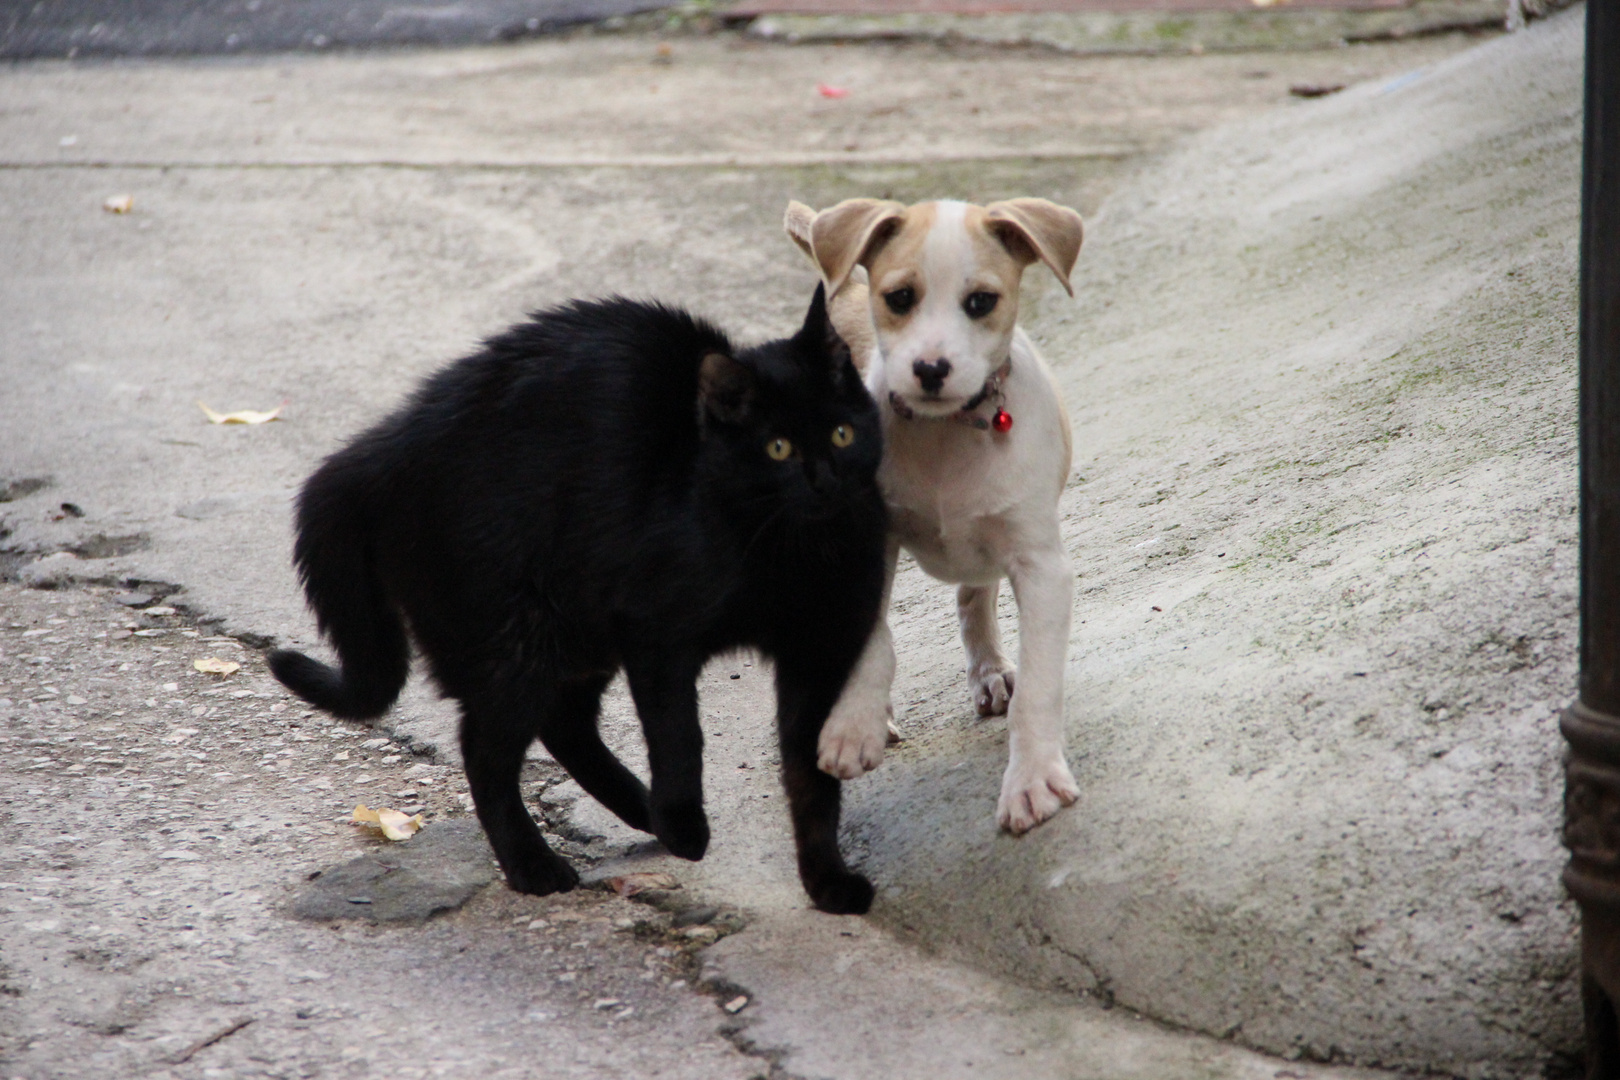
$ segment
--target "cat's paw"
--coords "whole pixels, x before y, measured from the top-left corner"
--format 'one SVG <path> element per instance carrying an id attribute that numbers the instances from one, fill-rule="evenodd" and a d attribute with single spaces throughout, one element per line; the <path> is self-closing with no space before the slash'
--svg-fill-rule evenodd
<path id="1" fill-rule="evenodd" d="M 1050 760 L 1009 764 L 1005 774 L 997 809 L 997 821 L 1000 826 L 1015 834 L 1023 833 L 1053 816 L 1058 810 L 1075 802 L 1079 794 L 1078 787 L 1064 760 L 1060 756 Z"/>
<path id="2" fill-rule="evenodd" d="M 679 804 L 660 808 L 655 804 L 652 810 L 651 831 L 672 855 L 695 862 L 703 858 L 710 840 L 710 826 L 700 804 Z"/>
<path id="3" fill-rule="evenodd" d="M 874 886 L 862 875 L 849 871 L 829 871 L 803 883 L 816 909 L 831 914 L 863 915 L 869 910 L 875 894 Z"/>
<path id="4" fill-rule="evenodd" d="M 817 766 L 823 772 L 843 780 L 853 779 L 878 767 L 882 762 L 886 746 L 899 741 L 898 731 L 893 727 L 893 704 L 886 704 L 881 711 L 870 707 L 842 708 L 842 702 L 824 724 L 819 736 Z"/>
<path id="5" fill-rule="evenodd" d="M 978 715 L 982 717 L 1006 715 L 1014 691 L 1016 676 L 1016 668 L 1004 662 L 998 665 L 987 665 L 982 669 L 970 673 L 970 688 Z"/>
<path id="6" fill-rule="evenodd" d="M 547 852 L 544 856 L 527 858 L 516 864 L 503 867 L 509 888 L 518 893 L 541 896 L 570 891 L 576 887 L 579 881 L 578 873 L 564 858 Z"/>

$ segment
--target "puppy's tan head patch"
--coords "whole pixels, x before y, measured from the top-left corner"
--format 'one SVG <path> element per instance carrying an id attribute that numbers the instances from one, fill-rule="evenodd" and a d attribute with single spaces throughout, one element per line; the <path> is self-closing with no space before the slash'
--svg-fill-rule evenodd
<path id="1" fill-rule="evenodd" d="M 902 333 L 907 325 L 932 310 L 935 320 L 964 318 L 999 335 L 1010 335 L 1016 319 L 1019 281 L 1026 262 L 1015 257 L 993 233 L 985 207 L 949 201 L 912 205 L 890 239 L 867 258 L 872 287 L 874 320 L 891 338 Z"/>

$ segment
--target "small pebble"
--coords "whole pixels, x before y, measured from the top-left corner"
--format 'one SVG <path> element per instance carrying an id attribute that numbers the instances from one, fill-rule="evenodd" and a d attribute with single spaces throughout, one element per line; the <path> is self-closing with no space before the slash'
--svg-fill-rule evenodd
<path id="1" fill-rule="evenodd" d="M 744 1009 L 749 1003 L 749 998 L 745 995 L 740 995 L 723 1004 L 723 1009 L 730 1014 L 735 1015 Z"/>
<path id="2" fill-rule="evenodd" d="M 684 909 L 672 917 L 671 925 L 676 928 L 697 926 L 709 923 L 719 914 L 719 908 L 712 906 L 701 906 Z"/>

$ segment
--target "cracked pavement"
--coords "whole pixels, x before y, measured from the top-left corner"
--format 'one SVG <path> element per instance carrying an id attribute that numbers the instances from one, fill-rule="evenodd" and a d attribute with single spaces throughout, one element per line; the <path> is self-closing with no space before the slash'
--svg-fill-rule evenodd
<path id="1" fill-rule="evenodd" d="M 1117 1077 L 1327 1077 L 1355 1072 L 1275 1059 L 1106 1008 L 1103 996 L 1033 990 L 917 948 L 900 891 L 881 895 L 877 920 L 830 919 L 805 909 L 772 768 L 768 674 L 743 657 L 713 664 L 702 685 L 715 845 L 703 865 L 676 864 L 598 810 L 539 756 L 525 778 L 536 810 L 590 875 L 675 871 L 683 887 L 635 904 L 596 888 L 547 899 L 514 896 L 497 883 L 421 923 L 300 922 L 290 908 L 334 866 L 389 850 L 346 821 L 355 801 L 422 808 L 432 833 L 467 818 L 448 708 L 418 681 L 378 730 L 332 722 L 289 699 L 265 676 L 259 650 L 268 643 L 316 644 L 288 563 L 288 498 L 322 453 L 397 401 L 416 379 L 534 306 L 617 290 L 689 304 L 746 338 L 778 333 L 800 313 L 813 277 L 778 229 L 787 198 L 1049 195 L 1091 214 L 1137 161 L 1204 127 L 1286 105 L 1288 85 L 1387 77 L 1468 47 L 1455 36 L 1322 52 L 1075 60 L 1032 51 L 897 45 L 796 48 L 735 37 L 584 36 L 483 50 L 190 61 L 14 64 L 0 71 L 0 283 L 0 735 L 11 752 L 0 759 L 0 1068 L 25 1080 L 103 1075 L 220 1076 Z M 209 426 L 196 402 L 222 409 L 288 407 L 263 427 Z M 954 670 L 924 670 L 905 691 L 914 703 L 962 694 Z M 636 763 L 634 722 L 620 693 L 603 719 L 609 738 Z M 1030 281 L 1030 323 L 1056 318 L 1054 286 Z M 243 665 L 227 677 L 194 670 L 209 655 Z M 840 102 L 816 95 L 818 81 L 852 88 Z M 117 194 L 132 196 L 128 214 L 101 209 Z M 459 864 L 478 852 L 463 834 Z"/>

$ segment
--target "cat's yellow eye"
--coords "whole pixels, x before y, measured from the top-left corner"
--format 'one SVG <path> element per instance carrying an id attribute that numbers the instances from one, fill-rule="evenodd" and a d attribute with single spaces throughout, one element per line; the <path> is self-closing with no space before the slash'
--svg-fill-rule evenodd
<path id="1" fill-rule="evenodd" d="M 787 439 L 778 437 L 765 444 L 767 455 L 774 461 L 785 461 L 792 453 L 793 449 L 792 445 Z"/>
<path id="2" fill-rule="evenodd" d="M 855 438 L 855 433 L 852 427 L 841 424 L 834 428 L 831 434 L 831 443 L 838 448 L 845 448 L 852 444 Z"/>

